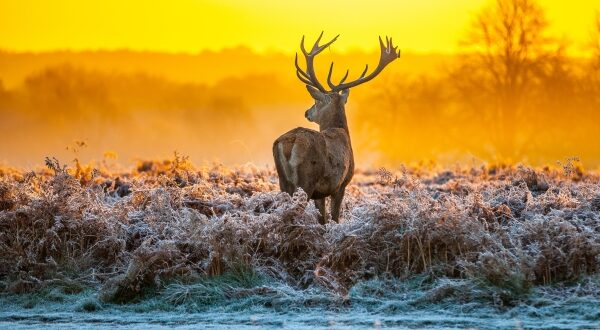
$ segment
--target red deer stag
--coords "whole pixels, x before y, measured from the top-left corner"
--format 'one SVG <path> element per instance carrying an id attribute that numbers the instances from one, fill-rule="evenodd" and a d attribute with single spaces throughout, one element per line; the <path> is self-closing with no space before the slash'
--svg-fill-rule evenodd
<path id="1" fill-rule="evenodd" d="M 391 38 L 386 38 L 386 44 L 379 38 L 381 53 L 379 63 L 373 72 L 367 75 L 368 64 L 357 80 L 345 83 L 349 72 L 348 70 L 338 84 L 332 83 L 333 61 L 330 66 L 327 81 L 330 91 L 326 90 L 316 77 L 313 58 L 338 39 L 339 35 L 319 47 L 322 32 L 309 53 L 305 50 L 303 37 L 301 43 L 301 49 L 306 61 L 306 71 L 300 69 L 297 53 L 295 58 L 296 74 L 305 85 L 316 104 L 305 112 L 305 117 L 310 121 L 319 124 L 319 131 L 298 127 L 280 136 L 273 144 L 273 153 L 281 190 L 291 195 L 299 188 L 303 189 L 309 198 L 314 200 L 321 215 L 319 220 L 322 225 L 326 223 L 325 198 L 331 196 L 331 212 L 333 221 L 338 222 L 341 203 L 347 186 L 353 176 L 354 166 L 353 151 L 351 145 L 345 110 L 350 88 L 366 82 L 374 78 L 390 63 L 400 56 L 400 52 L 393 46 Z"/>

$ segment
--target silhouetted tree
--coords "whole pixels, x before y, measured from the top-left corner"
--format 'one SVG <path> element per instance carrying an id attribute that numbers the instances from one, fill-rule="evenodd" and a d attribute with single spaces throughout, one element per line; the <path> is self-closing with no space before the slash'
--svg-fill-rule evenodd
<path id="1" fill-rule="evenodd" d="M 8 93 L 5 89 L 2 80 L 0 80 L 0 115 L 2 115 L 3 116 L 6 111 L 6 106 L 8 102 Z"/>
<path id="2" fill-rule="evenodd" d="M 496 0 L 478 14 L 468 32 L 468 36 L 463 45 L 465 52 L 460 65 L 452 75 L 463 98 L 472 100 L 471 105 L 479 111 L 485 111 L 485 117 L 492 130 L 492 140 L 499 153 L 505 157 L 518 157 L 523 143 L 522 138 L 517 135 L 525 117 L 524 107 L 539 80 L 546 75 L 559 49 L 554 41 L 546 36 L 547 21 L 542 7 L 533 0 Z"/>
<path id="3" fill-rule="evenodd" d="M 31 112 L 42 115 L 46 120 L 50 119 L 59 121 L 70 120 L 74 122 L 90 120 L 104 116 L 114 107 L 109 96 L 109 86 L 103 80 L 103 75 L 99 73 L 92 73 L 68 64 L 47 68 L 26 78 L 24 82 L 24 92 Z"/>
<path id="4" fill-rule="evenodd" d="M 594 28 L 592 33 L 590 46 L 592 51 L 592 56 L 589 70 L 587 70 L 588 79 L 584 83 L 584 88 L 587 93 L 586 97 L 591 106 L 596 109 L 600 104 L 600 12 L 597 12 L 594 24 Z"/>
<path id="5" fill-rule="evenodd" d="M 6 98 L 8 93 L 4 87 L 3 82 L 0 78 L 0 103 L 1 105 Z"/>
<path id="6" fill-rule="evenodd" d="M 404 160 L 430 159 L 435 157 L 435 151 L 423 146 L 428 142 L 433 141 L 436 146 L 441 148 L 444 143 L 452 141 L 456 142 L 455 137 L 448 129 L 449 124 L 458 119 L 448 106 L 451 97 L 444 78 L 427 76 L 409 77 L 402 75 L 398 75 L 387 80 L 383 79 L 375 84 L 372 92 L 362 97 L 357 96 L 352 101 L 357 103 L 357 110 L 350 112 L 351 122 L 364 132 L 367 139 L 361 140 L 357 138 L 356 143 L 364 145 L 366 149 L 375 149 L 381 152 L 381 158 L 386 161 L 397 162 Z"/>
<path id="7" fill-rule="evenodd" d="M 597 12 L 596 15 L 593 33 L 592 36 L 592 45 L 594 54 L 593 54 L 596 61 L 596 63 L 600 68 L 600 12 Z"/>

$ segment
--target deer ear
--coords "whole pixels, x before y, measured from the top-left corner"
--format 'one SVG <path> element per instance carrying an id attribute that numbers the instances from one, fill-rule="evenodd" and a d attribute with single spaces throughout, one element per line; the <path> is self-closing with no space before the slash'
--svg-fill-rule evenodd
<path id="1" fill-rule="evenodd" d="M 340 94 L 340 98 L 344 105 L 347 101 L 349 96 L 349 88 L 342 90 Z"/>
<path id="2" fill-rule="evenodd" d="M 306 85 L 306 87 L 313 99 L 321 101 L 325 101 L 326 97 L 324 93 L 321 92 L 315 88 L 309 85 Z"/>

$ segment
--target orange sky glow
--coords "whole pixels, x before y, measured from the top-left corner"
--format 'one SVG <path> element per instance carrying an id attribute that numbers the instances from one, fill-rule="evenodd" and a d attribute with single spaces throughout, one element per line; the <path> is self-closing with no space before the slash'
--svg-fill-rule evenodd
<path id="1" fill-rule="evenodd" d="M 367 63 L 373 69 L 379 60 L 377 36 L 391 36 L 402 51 L 402 58 L 387 67 L 377 79 L 354 89 L 348 102 L 347 113 L 357 163 L 364 167 L 426 162 L 474 164 L 474 160 L 554 164 L 577 155 L 585 165 L 600 169 L 600 144 L 596 136 L 600 128 L 600 45 L 600 27 L 600 0 L 518 0 L 522 6 L 530 1 L 542 7 L 549 24 L 545 34 L 531 42 L 553 48 L 546 54 L 532 54 L 522 62 L 531 66 L 512 81 L 524 82 L 518 89 L 496 82 L 497 66 L 514 63 L 500 57 L 490 66 L 467 55 L 473 49 L 461 44 L 475 29 L 472 24 L 484 8 L 493 8 L 496 0 L 382 0 L 360 1 L 203 0 L 149 1 L 0 0 L 0 129 L 8 138 L 0 139 L 0 163 L 34 166 L 47 156 L 55 156 L 64 162 L 75 157 L 84 161 L 101 159 L 107 150 L 115 153 L 123 164 L 133 161 L 170 157 L 175 149 L 198 164 L 212 160 L 230 164 L 273 164 L 271 145 L 279 135 L 297 126 L 319 128 L 305 119 L 304 112 L 314 102 L 295 74 L 294 55 L 304 34 L 309 48 L 322 30 L 326 41 L 340 34 L 338 41 L 320 55 L 315 64 L 319 79 L 325 79 L 330 62 L 335 62 L 333 80 L 340 79 L 347 67 L 350 79 L 357 77 Z M 86 146 L 73 152 L 73 141 L 84 141 Z M 505 69 L 506 76 L 516 71 Z"/>
<path id="2" fill-rule="evenodd" d="M 343 36 L 336 44 L 338 51 L 357 49 L 370 50 L 377 46 L 375 37 L 380 34 L 395 36 L 402 48 L 408 51 L 454 53 L 473 14 L 489 1 L 483 0 L 436 0 L 318 1 L 312 0 L 298 1 L 192 0 L 170 1 L 80 1 L 62 0 L 52 1 L 38 0 L 4 1 L 0 3 L 0 49 L 27 51 L 102 49 L 124 49 L 195 53 L 204 50 L 217 50 L 243 45 L 258 51 L 270 51 L 295 52 L 300 35 L 313 36 L 324 30 L 331 35 L 339 33 Z M 542 2 L 551 25 L 551 32 L 571 42 L 573 51 L 581 52 L 588 41 L 595 13 L 600 7 L 600 2 L 587 0 L 546 0 Z"/>

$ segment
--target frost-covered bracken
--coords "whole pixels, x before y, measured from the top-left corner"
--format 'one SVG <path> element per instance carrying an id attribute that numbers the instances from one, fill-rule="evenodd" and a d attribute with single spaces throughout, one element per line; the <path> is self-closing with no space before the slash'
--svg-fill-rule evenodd
<path id="1" fill-rule="evenodd" d="M 573 167 L 564 169 L 534 169 L 521 166 L 493 166 L 449 169 L 404 168 L 396 173 L 386 171 L 358 171 L 347 189 L 340 224 L 319 225 L 317 209 L 301 190 L 291 195 L 279 192 L 275 170 L 250 166 L 231 168 L 219 166 L 196 168 L 177 156 L 173 161 L 150 161 L 141 163 L 134 171 L 122 172 L 78 164 L 69 170 L 52 159 L 47 159 L 47 169 L 25 172 L 9 168 L 0 168 L 0 291 L 17 293 L 36 291 L 54 283 L 97 288 L 104 301 L 126 302 L 149 290 L 162 289 L 171 283 L 192 285 L 229 272 L 246 269 L 299 289 L 318 287 L 344 296 L 355 284 L 374 278 L 405 278 L 424 273 L 438 277 L 474 279 L 518 292 L 535 285 L 573 281 L 600 272 L 600 175 Z M 239 290 L 228 294 L 232 296 L 250 294 Z"/>

